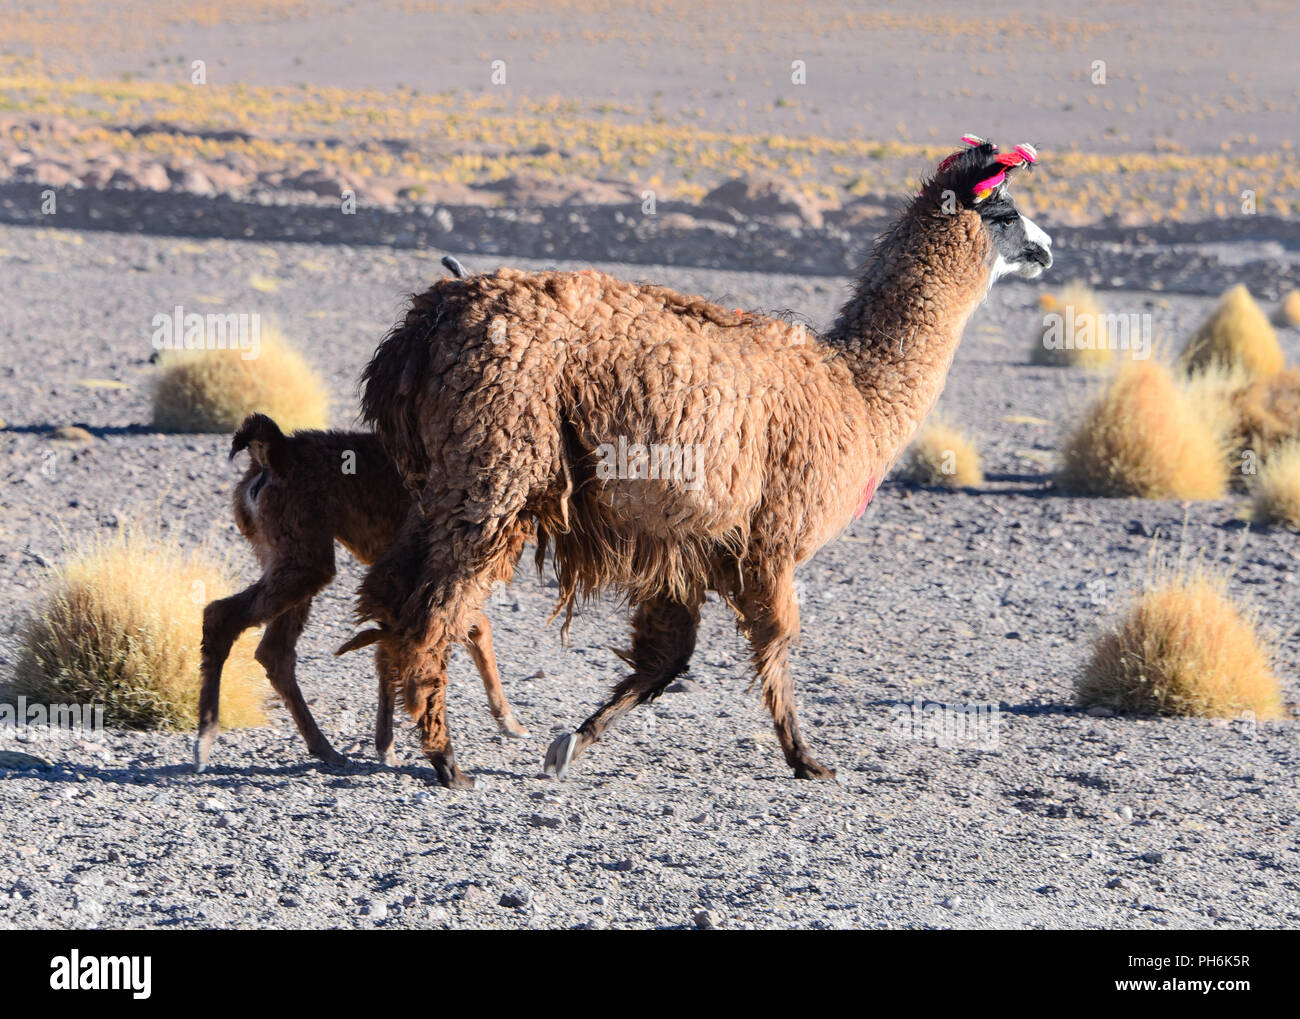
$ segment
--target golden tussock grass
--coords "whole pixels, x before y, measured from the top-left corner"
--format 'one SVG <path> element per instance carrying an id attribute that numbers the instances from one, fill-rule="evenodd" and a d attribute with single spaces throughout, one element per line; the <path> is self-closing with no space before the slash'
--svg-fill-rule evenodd
<path id="1" fill-rule="evenodd" d="M 76 550 L 52 577 L 51 589 L 22 629 L 12 692 L 45 703 L 103 704 L 105 724 L 130 728 L 193 728 L 196 724 L 203 608 L 208 600 L 228 594 L 233 588 L 216 563 L 180 549 L 175 543 L 134 532 L 122 533 Z M 253 659 L 257 631 L 251 631 L 236 643 L 223 673 L 220 720 L 225 728 L 266 724 L 264 706 L 268 689 L 261 666 Z"/>
<path id="2" fill-rule="evenodd" d="M 1275 314 L 1275 322 L 1280 326 L 1300 327 L 1300 290 L 1293 290 L 1284 297 Z"/>
<path id="3" fill-rule="evenodd" d="M 299 353 L 287 346 L 277 330 L 263 326 L 256 357 L 245 358 L 237 346 L 223 350 L 168 350 L 161 355 L 153 397 L 153 426 L 163 431 L 186 432 L 225 432 L 235 430 L 248 413 L 261 412 L 273 417 L 286 432 L 328 426 L 328 397 L 323 383 Z"/>
<path id="4" fill-rule="evenodd" d="M 1284 718 L 1279 682 L 1273 671 L 1271 650 L 1261 638 L 1254 613 L 1237 606 L 1228 596 L 1225 577 L 1200 567 L 1191 570 L 1160 568 L 1117 626 L 1097 639 L 1075 689 L 1079 706 L 1102 706 L 1127 714 L 1233 718 L 1251 711 L 1257 721 Z"/>
<path id="5" fill-rule="evenodd" d="M 941 421 L 925 424 L 909 447 L 903 459 L 901 477 L 921 485 L 952 488 L 975 487 L 983 484 L 984 480 L 979 452 L 974 444 L 957 429 Z"/>
<path id="6" fill-rule="evenodd" d="M 1044 312 L 1044 321 L 1034 337 L 1029 356 L 1031 363 L 1038 365 L 1083 367 L 1089 369 L 1101 369 L 1114 363 L 1117 354 L 1110 344 L 1104 310 L 1096 293 L 1081 282 L 1071 282 L 1064 287 L 1059 296 L 1044 293 L 1039 299 L 1039 308 Z M 1048 322 L 1048 316 L 1058 316 L 1054 327 Z M 1071 346 L 1064 346 L 1063 341 L 1067 338 L 1073 342 Z"/>
<path id="7" fill-rule="evenodd" d="M 1183 384 L 1193 403 L 1210 417 L 1225 420 L 1228 438 L 1227 460 L 1232 481 L 1240 487 L 1255 473 L 1260 462 L 1269 458 L 1279 447 L 1300 439 L 1300 370 L 1288 368 L 1269 376 L 1254 379 L 1240 366 L 1230 368 L 1215 365 L 1191 374 Z"/>
<path id="8" fill-rule="evenodd" d="M 1214 310 L 1189 341 L 1181 357 L 1182 368 L 1189 372 L 1206 369 L 1212 366 L 1239 367 L 1253 377 L 1269 376 L 1283 369 L 1285 359 L 1275 331 L 1264 313 L 1244 285 L 1239 284 L 1226 292 Z"/>
<path id="9" fill-rule="evenodd" d="M 1227 449 L 1229 417 L 1224 403 L 1200 404 L 1187 390 L 1179 387 L 1166 367 L 1155 360 L 1124 361 L 1065 440 L 1057 481 L 1063 489 L 1089 495 L 1162 499 L 1214 499 L 1224 497 L 1228 480 Z"/>
<path id="10" fill-rule="evenodd" d="M 1252 516 L 1257 523 L 1277 524 L 1300 529 L 1300 441 L 1293 441 L 1277 446 L 1264 460 L 1250 487 L 1252 499 Z"/>

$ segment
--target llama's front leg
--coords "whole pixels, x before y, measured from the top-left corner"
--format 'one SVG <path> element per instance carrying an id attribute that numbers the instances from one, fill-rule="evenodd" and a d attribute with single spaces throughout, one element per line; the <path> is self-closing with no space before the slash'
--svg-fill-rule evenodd
<path id="1" fill-rule="evenodd" d="M 742 626 L 749 639 L 757 677 L 761 684 L 764 702 L 773 716 L 777 735 L 785 757 L 796 778 L 805 779 L 832 780 L 837 776 L 834 770 L 819 763 L 813 758 L 801 735 L 796 709 L 792 676 L 789 665 L 789 649 L 798 636 L 798 606 L 793 584 L 793 564 L 787 564 L 774 576 L 746 576 L 744 592 L 741 600 Z"/>
<path id="2" fill-rule="evenodd" d="M 394 750 L 394 700 L 392 683 L 394 679 L 392 672 L 393 666 L 390 653 L 381 642 L 376 651 L 376 668 L 378 679 L 378 703 L 375 732 L 375 746 L 378 759 L 387 766 L 396 766 L 399 762 Z"/>
<path id="3" fill-rule="evenodd" d="M 502 733 L 508 737 L 519 738 L 527 737 L 530 732 L 515 720 L 510 704 L 501 685 L 493 648 L 491 624 L 486 615 L 480 612 L 474 617 L 470 628 L 466 647 L 483 682 L 491 713 Z"/>
<path id="4" fill-rule="evenodd" d="M 291 608 L 270 622 L 255 652 L 255 658 L 265 669 L 272 686 L 285 704 L 306 743 L 310 754 L 328 764 L 339 765 L 347 763 L 347 758 L 335 750 L 318 726 L 303 696 L 296 678 L 296 646 L 307 621 L 310 605 L 309 600 Z"/>
<path id="5" fill-rule="evenodd" d="M 633 617 L 633 646 L 626 658 L 635 670 L 616 686 L 610 699 L 575 731 L 558 737 L 549 748 L 544 764 L 546 773 L 561 779 L 565 777 L 571 764 L 585 749 L 598 740 L 610 726 L 632 707 L 658 697 L 669 684 L 687 668 L 696 643 L 701 598 L 690 605 L 665 599 L 639 605 Z"/>
<path id="6" fill-rule="evenodd" d="M 437 650 L 417 653 L 415 660 L 406 672 L 405 698 L 414 715 L 420 734 L 423 751 L 430 762 L 440 783 L 447 788 L 472 789 L 477 786 L 475 780 L 461 772 L 457 764 L 446 719 L 447 671 L 447 650 L 445 645 Z"/>

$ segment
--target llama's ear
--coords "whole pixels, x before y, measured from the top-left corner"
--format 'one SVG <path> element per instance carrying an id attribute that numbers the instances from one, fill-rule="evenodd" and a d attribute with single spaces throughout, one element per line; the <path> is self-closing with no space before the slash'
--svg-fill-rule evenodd
<path id="1" fill-rule="evenodd" d="M 986 199 L 1009 179 L 1011 175 L 1022 167 L 1028 168 L 1038 161 L 1037 149 L 1028 143 L 1018 143 L 1011 152 L 995 154 L 987 167 L 989 175 L 975 184 L 973 188 L 974 201 L 978 204 Z"/>

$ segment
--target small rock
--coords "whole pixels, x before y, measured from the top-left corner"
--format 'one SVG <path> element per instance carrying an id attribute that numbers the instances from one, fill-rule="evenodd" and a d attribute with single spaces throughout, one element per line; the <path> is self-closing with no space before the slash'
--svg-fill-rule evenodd
<path id="1" fill-rule="evenodd" d="M 1111 708 L 1103 705 L 1094 705 L 1086 710 L 1085 714 L 1091 717 L 1105 718 L 1112 717 L 1116 714 Z"/>
<path id="2" fill-rule="evenodd" d="M 634 866 L 632 859 L 624 859 L 615 862 L 613 865 L 613 870 L 621 872 L 630 872 Z"/>
<path id="3" fill-rule="evenodd" d="M 548 816 L 537 814 L 529 815 L 528 822 L 532 827 L 543 827 L 555 829 L 563 827 L 564 823 L 564 819 L 559 817 Z"/>
<path id="4" fill-rule="evenodd" d="M 693 920 L 697 929 L 705 930 L 716 929 L 719 922 L 717 917 L 711 910 L 705 909 L 695 913 Z"/>
<path id="5" fill-rule="evenodd" d="M 961 896 L 957 895 L 947 897 L 939 904 L 944 908 L 952 910 L 957 908 L 962 904 L 963 900 Z"/>
<path id="6" fill-rule="evenodd" d="M 82 426 L 70 425 L 63 426 L 46 433 L 45 438 L 52 441 L 79 442 L 84 443 L 94 441 L 94 436 Z"/>
<path id="7" fill-rule="evenodd" d="M 499 906 L 518 909 L 526 909 L 530 907 L 533 901 L 533 893 L 531 889 L 520 887 L 502 894 L 499 900 Z"/>
<path id="8" fill-rule="evenodd" d="M 1124 889 L 1128 887 L 1127 884 L 1122 877 L 1117 876 L 1107 881 L 1105 887 L 1109 889 Z"/>
<path id="9" fill-rule="evenodd" d="M 1131 807 L 1124 805 L 1119 808 L 1116 812 L 1119 817 L 1126 821 L 1130 821 L 1134 818 L 1134 813 Z"/>
<path id="10" fill-rule="evenodd" d="M 366 903 L 363 907 L 361 912 L 363 916 L 367 916 L 376 920 L 388 918 L 388 905 L 382 901 L 376 900 Z"/>
<path id="11" fill-rule="evenodd" d="M 1163 853 L 1159 851 L 1148 851 L 1141 854 L 1141 861 L 1151 864 L 1159 864 L 1163 863 L 1165 858 Z"/>
<path id="12" fill-rule="evenodd" d="M 52 762 L 41 756 L 12 751 L 0 751 L 0 768 L 16 770 L 43 769 L 53 767 Z"/>

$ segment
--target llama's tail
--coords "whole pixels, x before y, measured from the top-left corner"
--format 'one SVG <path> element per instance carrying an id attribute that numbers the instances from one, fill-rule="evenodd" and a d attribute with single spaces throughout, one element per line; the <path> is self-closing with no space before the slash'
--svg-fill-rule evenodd
<path id="1" fill-rule="evenodd" d="M 232 461 L 239 452 L 247 449 L 252 461 L 259 466 L 283 472 L 287 450 L 287 438 L 274 420 L 265 414 L 255 413 L 247 416 L 234 435 L 229 456 Z"/>

